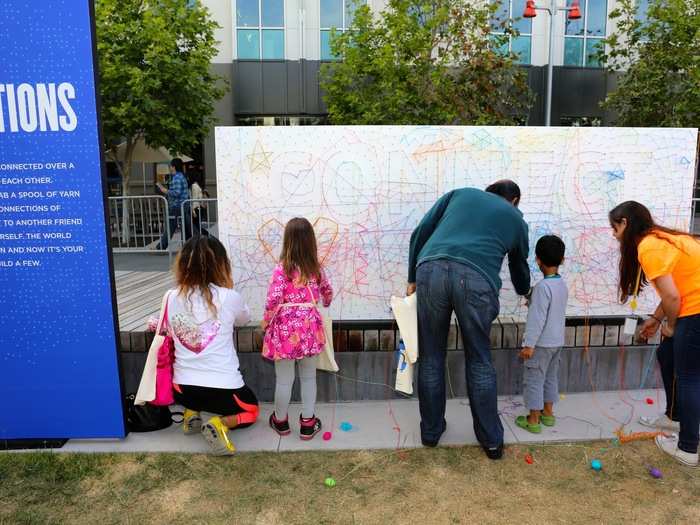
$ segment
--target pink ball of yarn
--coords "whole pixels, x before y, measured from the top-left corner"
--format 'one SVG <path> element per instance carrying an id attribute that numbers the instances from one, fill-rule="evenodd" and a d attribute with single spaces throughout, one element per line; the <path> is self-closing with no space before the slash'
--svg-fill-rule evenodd
<path id="1" fill-rule="evenodd" d="M 332 437 L 332 433 L 328 431 L 327 431 L 323 433 L 322 438 L 325 441 L 327 441 L 331 439 Z"/>

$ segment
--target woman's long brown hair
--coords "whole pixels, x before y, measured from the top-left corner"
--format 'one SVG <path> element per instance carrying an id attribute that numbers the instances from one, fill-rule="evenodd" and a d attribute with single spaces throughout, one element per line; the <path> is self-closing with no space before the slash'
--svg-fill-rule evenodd
<path id="1" fill-rule="evenodd" d="M 611 226 L 621 224 L 624 218 L 627 223 L 620 242 L 619 285 L 620 301 L 624 303 L 629 297 L 642 290 L 649 283 L 640 266 L 638 259 L 638 245 L 645 236 L 653 234 L 679 248 L 673 241 L 666 236 L 657 234 L 683 235 L 693 237 L 690 233 L 662 226 L 654 222 L 650 212 L 645 206 L 635 201 L 626 201 L 613 208 L 609 213 L 609 219 Z M 637 282 L 637 274 L 641 272 L 639 290 L 635 290 Z"/>
<path id="2" fill-rule="evenodd" d="M 180 293 L 189 300 L 194 292 L 200 292 L 205 300 L 211 312 L 216 316 L 217 312 L 210 285 L 214 285 L 226 288 L 233 288 L 233 283 L 230 263 L 225 248 L 216 238 L 208 236 L 194 236 L 184 245 L 175 262 L 176 281 L 180 289 Z"/>
<path id="3" fill-rule="evenodd" d="M 287 276 L 291 279 L 296 269 L 300 272 L 299 278 L 302 283 L 306 283 L 313 277 L 319 282 L 321 278 L 321 271 L 318 257 L 315 233 L 310 222 L 304 218 L 293 218 L 287 223 L 284 233 L 282 251 L 280 257 L 280 261 Z"/>

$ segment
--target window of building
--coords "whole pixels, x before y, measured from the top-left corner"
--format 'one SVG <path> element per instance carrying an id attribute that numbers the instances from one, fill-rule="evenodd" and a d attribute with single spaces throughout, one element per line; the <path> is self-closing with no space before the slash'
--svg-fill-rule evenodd
<path id="1" fill-rule="evenodd" d="M 324 125 L 328 123 L 327 116 L 311 116 L 307 115 L 305 116 L 252 116 L 238 117 L 236 120 L 236 125 L 241 126 L 294 126 L 317 125 Z"/>
<path id="2" fill-rule="evenodd" d="M 637 9 L 636 7 L 635 17 L 638 21 L 643 23 L 647 20 L 649 5 L 649 0 L 637 0 L 636 3 Z"/>
<path id="3" fill-rule="evenodd" d="M 365 4 L 367 0 L 320 0 L 320 28 L 321 60 L 333 60 L 337 58 L 333 56 L 330 47 L 330 38 L 332 29 L 339 31 L 346 31 L 352 24 L 355 12 L 358 7 Z"/>
<path id="4" fill-rule="evenodd" d="M 636 0 L 635 18 L 642 28 L 646 26 L 648 22 L 650 3 L 653 0 Z M 646 35 L 641 35 L 640 41 L 645 43 L 649 41 L 649 36 L 645 34 Z"/>
<path id="5" fill-rule="evenodd" d="M 566 24 L 564 54 L 564 65 L 588 67 L 599 67 L 600 63 L 596 55 L 606 35 L 607 9 L 607 0 L 580 0 L 581 19 L 575 20 L 566 19 Z M 572 0 L 567 0 L 567 5 L 572 6 Z"/>
<path id="6" fill-rule="evenodd" d="M 497 5 L 497 9 L 494 14 L 491 24 L 492 28 L 492 33 L 496 35 L 503 35 L 502 24 L 511 21 L 513 27 L 519 31 L 520 35 L 516 37 L 510 36 L 507 43 L 503 45 L 500 49 L 504 54 L 512 52 L 518 56 L 518 63 L 525 64 L 531 64 L 532 19 L 527 19 L 522 17 L 525 7 L 526 0 L 496 0 Z"/>
<path id="7" fill-rule="evenodd" d="M 510 36 L 508 41 L 498 50 L 505 54 L 512 52 L 518 57 L 517 61 L 521 64 L 531 64 L 532 20 L 521 17 L 525 8 L 526 0 L 496 0 L 498 7 L 494 14 L 491 22 L 492 32 L 495 35 L 503 35 L 502 23 L 512 20 L 512 26 L 519 31 L 520 35 L 516 37 Z"/>
<path id="8" fill-rule="evenodd" d="M 236 0 L 237 48 L 237 58 L 244 60 L 280 60 L 285 58 L 284 43 L 284 0 Z"/>
<path id="9" fill-rule="evenodd" d="M 602 120 L 600 117 L 584 116 L 562 116 L 560 119 L 560 126 L 577 127 L 600 127 L 602 124 Z"/>

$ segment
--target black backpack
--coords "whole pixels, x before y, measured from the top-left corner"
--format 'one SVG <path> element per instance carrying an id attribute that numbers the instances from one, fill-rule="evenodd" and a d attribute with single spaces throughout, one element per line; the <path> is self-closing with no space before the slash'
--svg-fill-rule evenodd
<path id="1" fill-rule="evenodd" d="M 135 394 L 128 394 L 125 399 L 125 403 L 127 430 L 130 432 L 148 432 L 160 430 L 167 428 L 173 424 L 173 415 L 180 415 L 179 412 L 172 413 L 168 407 L 152 405 L 148 403 L 144 405 L 134 405 Z"/>

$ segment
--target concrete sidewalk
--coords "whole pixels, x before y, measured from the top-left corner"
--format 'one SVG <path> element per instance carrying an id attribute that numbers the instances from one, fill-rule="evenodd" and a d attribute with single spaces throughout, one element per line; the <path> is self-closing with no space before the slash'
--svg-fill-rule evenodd
<path id="1" fill-rule="evenodd" d="M 298 413 L 301 405 L 291 405 L 290 410 L 291 435 L 281 438 L 268 427 L 268 418 L 273 408 L 271 404 L 262 404 L 259 422 L 249 428 L 232 431 L 230 436 L 239 452 L 260 451 L 273 452 L 307 450 L 332 450 L 412 448 L 421 446 L 420 437 L 418 400 L 401 400 L 321 404 L 317 405 L 317 414 L 324 424 L 324 431 L 332 431 L 332 439 L 324 441 L 321 433 L 311 441 L 301 441 L 298 436 Z M 624 425 L 624 432 L 647 431 L 654 430 L 637 424 L 638 416 L 658 414 L 665 406 L 663 390 L 624 391 L 569 394 L 556 405 L 557 425 L 551 428 L 544 427 L 541 435 L 534 435 L 515 426 L 514 417 L 525 413 L 520 396 L 499 398 L 499 408 L 505 431 L 505 444 L 585 441 L 615 438 L 614 431 Z M 125 440 L 71 440 L 57 452 L 165 452 L 208 453 L 207 443 L 199 436 L 184 436 L 179 425 L 174 425 L 167 429 L 151 433 L 131 433 Z M 447 402 L 447 429 L 439 445 L 477 445 L 467 399 L 452 399 Z M 348 423 L 353 427 L 348 430 L 341 430 L 341 423 Z M 654 401 L 648 405 L 646 398 Z"/>

